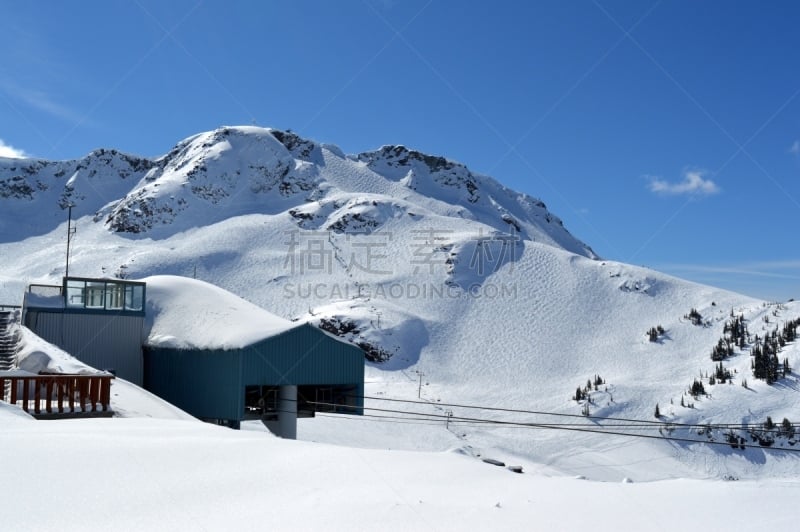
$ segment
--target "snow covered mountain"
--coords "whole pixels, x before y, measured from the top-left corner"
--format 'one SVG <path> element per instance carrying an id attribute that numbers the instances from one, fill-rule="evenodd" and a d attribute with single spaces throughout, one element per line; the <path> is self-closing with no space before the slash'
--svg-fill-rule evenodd
<path id="1" fill-rule="evenodd" d="M 379 398 L 424 399 L 441 418 L 448 408 L 457 420 L 432 427 L 365 418 L 351 420 L 360 429 L 340 431 L 341 420 L 318 419 L 301 424 L 300 437 L 357 446 L 371 445 L 442 450 L 456 446 L 476 455 L 488 449 L 557 470 L 599 479 L 795 475 L 800 472 L 800 459 L 755 445 L 742 449 L 657 439 L 666 435 L 726 444 L 727 432 L 717 424 L 747 425 L 736 433 L 757 439 L 752 426 L 771 418 L 798 421 L 797 374 L 790 372 L 773 385 L 752 377 L 751 362 L 757 341 L 800 315 L 800 305 L 766 303 L 722 290 L 687 282 L 647 269 L 600 259 L 590 247 L 571 235 L 541 201 L 515 192 L 452 161 L 394 145 L 355 155 L 281 131 L 250 127 L 227 127 L 188 138 L 155 160 L 100 149 L 77 161 L 0 160 L 0 303 L 18 303 L 26 283 L 54 283 L 63 275 L 67 205 L 72 204 L 77 226 L 69 270 L 73 275 L 141 278 L 161 274 L 193 276 L 219 285 L 284 318 L 309 321 L 362 346 L 369 361 L 367 394 Z M 645 439 L 540 427 L 570 421 L 530 413 L 543 412 L 580 416 L 587 411 L 592 416 L 654 421 Z M 750 334 L 721 361 L 732 377 L 711 385 L 718 364 L 709 357 L 734 317 L 742 316 Z M 457 404 L 513 408 L 529 413 L 492 412 L 492 420 L 536 423 L 537 427 L 501 426 L 471 420 L 475 413 Z M 796 366 L 800 349 L 791 341 L 782 347 L 779 357 Z M 709 395 L 687 394 L 696 379 Z M 791 448 L 795 441 L 787 434 L 773 446 Z M 576 389 L 589 381 L 592 389 L 576 400 Z"/>
<path id="2" fill-rule="evenodd" d="M 543 202 L 509 190 L 487 176 L 476 175 L 462 165 L 443 158 L 425 155 L 401 146 L 385 146 L 376 151 L 346 157 L 337 147 L 320 145 L 289 132 L 252 127 L 228 127 L 196 135 L 177 144 L 168 154 L 153 160 L 126 155 L 115 150 L 99 149 L 78 161 L 0 160 L 0 197 L 11 216 L 3 216 L 0 233 L 5 241 L 18 234 L 9 219 L 33 218 L 40 222 L 34 231 L 48 230 L 63 219 L 63 213 L 54 208 L 74 204 L 76 215 L 90 214 L 111 231 L 165 237 L 201 224 L 206 225 L 244 214 L 277 214 L 293 208 L 299 226 L 339 230 L 378 231 L 389 216 L 433 214 L 479 221 L 499 231 L 519 233 L 522 239 L 542 241 L 588 257 L 596 257 L 590 248 L 570 235 L 558 218 L 548 212 Z M 318 208 L 307 208 L 312 201 Z"/>

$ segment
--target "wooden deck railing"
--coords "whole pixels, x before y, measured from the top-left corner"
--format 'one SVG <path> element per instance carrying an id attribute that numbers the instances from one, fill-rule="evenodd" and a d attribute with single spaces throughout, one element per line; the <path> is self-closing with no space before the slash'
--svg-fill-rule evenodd
<path id="1" fill-rule="evenodd" d="M 48 374 L 31 376 L 0 376 L 0 390 L 5 389 L 5 384 L 9 381 L 9 403 L 21 406 L 23 410 L 37 417 L 72 417 L 109 416 L 113 413 L 110 408 L 110 391 L 113 375 L 76 375 Z"/>

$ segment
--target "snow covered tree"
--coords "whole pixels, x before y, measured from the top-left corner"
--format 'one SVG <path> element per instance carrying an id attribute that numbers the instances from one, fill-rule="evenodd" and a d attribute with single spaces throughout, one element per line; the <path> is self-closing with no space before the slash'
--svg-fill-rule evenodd
<path id="1" fill-rule="evenodd" d="M 724 367 L 721 360 L 717 366 L 716 366 L 714 375 L 717 381 L 723 384 L 727 381 L 731 379 L 731 375 L 730 370 Z"/>
<path id="2" fill-rule="evenodd" d="M 703 318 L 701 314 L 693 307 L 688 314 L 684 316 L 685 319 L 689 319 L 694 325 L 703 325 Z"/>

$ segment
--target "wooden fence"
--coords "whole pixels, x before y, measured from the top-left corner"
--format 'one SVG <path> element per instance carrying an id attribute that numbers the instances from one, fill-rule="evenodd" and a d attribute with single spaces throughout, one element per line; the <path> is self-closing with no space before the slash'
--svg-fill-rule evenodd
<path id="1" fill-rule="evenodd" d="M 7 381 L 10 385 L 8 391 L 9 403 L 21 406 L 23 410 L 38 418 L 91 417 L 111 416 L 113 412 L 110 407 L 110 391 L 113 375 L 79 375 L 48 374 L 31 376 L 0 376 L 0 390 L 4 390 Z"/>

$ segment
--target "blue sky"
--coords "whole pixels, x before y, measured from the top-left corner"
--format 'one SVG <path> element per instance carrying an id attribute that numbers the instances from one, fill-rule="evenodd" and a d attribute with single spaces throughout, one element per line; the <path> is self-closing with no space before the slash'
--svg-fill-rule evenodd
<path id="1" fill-rule="evenodd" d="M 800 74 L 795 57 L 800 45 L 800 4 L 720 1 L 539 1 L 479 2 L 360 0 L 336 2 L 100 1 L 36 3 L 0 0 L 5 29 L 0 36 L 0 152 L 55 159 L 77 158 L 101 146 L 149 156 L 161 155 L 186 136 L 223 125 L 252 124 L 288 129 L 315 140 L 334 143 L 351 153 L 397 143 L 463 162 L 474 171 L 490 174 L 510 187 L 541 198 L 572 232 L 605 258 L 644 265 L 686 278 L 777 301 L 800 296 L 800 254 L 794 241 L 800 205 Z"/>

